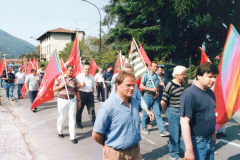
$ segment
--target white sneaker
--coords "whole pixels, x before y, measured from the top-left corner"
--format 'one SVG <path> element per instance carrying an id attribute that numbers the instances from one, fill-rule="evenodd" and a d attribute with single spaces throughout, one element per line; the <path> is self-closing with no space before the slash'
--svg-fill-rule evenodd
<path id="1" fill-rule="evenodd" d="M 147 135 L 150 134 L 147 129 L 142 129 L 142 133 Z"/>
<path id="2" fill-rule="evenodd" d="M 165 131 L 161 131 L 163 132 L 160 132 L 160 136 L 162 137 L 166 137 L 169 136 L 169 132 Z"/>

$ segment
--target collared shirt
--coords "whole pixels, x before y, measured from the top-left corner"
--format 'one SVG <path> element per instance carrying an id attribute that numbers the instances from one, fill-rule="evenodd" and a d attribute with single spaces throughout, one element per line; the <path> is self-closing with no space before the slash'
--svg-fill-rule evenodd
<path id="1" fill-rule="evenodd" d="M 96 85 L 94 79 L 95 78 L 91 75 L 89 74 L 87 77 L 85 74 L 81 73 L 79 74 L 78 74 L 77 78 L 76 76 L 77 81 L 79 84 L 83 82 L 85 83 L 85 86 L 84 87 L 80 87 L 79 90 L 79 91 L 86 92 L 91 92 L 93 91 L 93 87 L 97 86 Z"/>
<path id="2" fill-rule="evenodd" d="M 97 82 L 102 82 L 102 75 L 104 74 L 97 73 L 94 78 Z"/>
<path id="3" fill-rule="evenodd" d="M 105 70 L 103 73 L 102 79 L 103 77 L 105 81 L 111 81 L 113 75 L 113 71 L 108 72 L 108 70 Z"/>
<path id="4" fill-rule="evenodd" d="M 111 83 L 112 88 L 115 84 L 115 81 L 118 74 L 119 73 L 117 73 L 113 75 L 111 82 Z"/>
<path id="5" fill-rule="evenodd" d="M 54 87 L 58 87 L 58 86 L 66 81 L 67 83 L 66 85 L 69 96 L 69 97 L 73 97 L 78 90 L 77 83 L 77 81 L 75 77 L 71 77 L 71 78 L 67 80 L 66 75 L 60 75 L 60 77 L 59 75 L 55 81 Z M 66 89 L 64 86 L 59 92 L 58 96 L 64 98 L 68 98 L 67 94 Z"/>
<path id="6" fill-rule="evenodd" d="M 17 72 L 15 76 L 17 80 L 17 84 L 23 84 L 26 77 L 26 75 L 23 71 L 22 73 L 18 72 Z"/>
<path id="7" fill-rule="evenodd" d="M 150 69 L 148 72 L 144 73 L 144 75 L 142 77 L 141 83 L 144 83 L 145 87 L 152 88 L 157 88 L 159 84 L 159 79 L 157 74 L 155 72 L 153 75 Z M 144 92 L 148 92 L 152 93 L 153 92 L 147 91 Z M 152 80 L 154 84 L 154 85 L 153 87 Z M 150 77 L 151 75 L 151 79 Z"/>
<path id="8" fill-rule="evenodd" d="M 144 109 L 148 108 L 146 103 L 141 94 L 141 93 L 138 88 L 136 84 L 135 83 L 134 92 L 132 96 L 133 97 L 136 99 L 141 106 L 142 109 Z M 116 91 L 115 83 L 112 88 L 112 90 L 110 96 L 112 96 Z"/>
<path id="9" fill-rule="evenodd" d="M 129 105 L 129 108 L 125 105 L 123 100 L 119 97 L 117 93 L 116 92 L 106 100 L 99 109 L 97 115 L 93 130 L 96 132 L 104 135 L 104 144 L 105 144 L 110 147 L 116 149 L 125 149 L 130 148 L 138 144 L 141 139 L 140 130 L 139 102 L 134 98 L 131 98 Z"/>
<path id="10" fill-rule="evenodd" d="M 39 88 L 39 83 L 37 75 L 30 74 L 28 75 L 27 76 L 25 80 L 26 81 L 24 82 L 29 84 L 29 91 L 37 91 Z"/>

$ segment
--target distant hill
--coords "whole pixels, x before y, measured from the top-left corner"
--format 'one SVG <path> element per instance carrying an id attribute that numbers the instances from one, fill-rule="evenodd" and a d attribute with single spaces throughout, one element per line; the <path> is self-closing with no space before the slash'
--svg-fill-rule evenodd
<path id="1" fill-rule="evenodd" d="M 0 57 L 2 57 L 2 54 L 11 54 L 10 58 L 11 57 L 15 57 L 16 58 L 22 54 L 32 52 L 32 49 L 35 52 L 36 52 L 36 46 L 33 45 L 26 41 L 19 38 L 17 38 L 0 29 Z M 21 46 L 23 45 L 27 46 L 27 47 Z M 27 48 L 28 46 L 29 48 Z M 30 47 L 31 49 L 29 49 Z"/>

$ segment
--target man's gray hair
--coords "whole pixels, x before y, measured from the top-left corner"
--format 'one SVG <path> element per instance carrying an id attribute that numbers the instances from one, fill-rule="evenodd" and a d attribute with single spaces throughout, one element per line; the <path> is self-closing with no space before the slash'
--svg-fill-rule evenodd
<path id="1" fill-rule="evenodd" d="M 122 70 L 124 70 L 126 68 L 130 68 L 134 69 L 132 65 L 128 63 L 124 63 Z"/>
<path id="2" fill-rule="evenodd" d="M 172 76 L 175 77 L 177 76 L 175 75 L 181 75 L 184 70 L 185 72 L 187 68 L 183 66 L 176 66 L 173 71 Z"/>

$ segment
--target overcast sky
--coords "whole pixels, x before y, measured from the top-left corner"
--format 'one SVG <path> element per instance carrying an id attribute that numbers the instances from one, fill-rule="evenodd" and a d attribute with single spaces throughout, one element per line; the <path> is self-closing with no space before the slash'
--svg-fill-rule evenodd
<path id="1" fill-rule="evenodd" d="M 63 28 L 71 30 L 76 30 L 77 26 L 80 31 L 85 31 L 86 36 L 92 36 L 99 37 L 99 23 L 90 28 L 89 27 L 98 22 L 100 19 L 98 11 L 94 6 L 88 3 L 81 0 L 0 0 L 0 29 L 16 37 L 27 41 L 36 46 L 40 43 L 34 39 L 30 38 L 31 37 L 37 38 L 46 32 L 53 29 L 59 28 Z M 103 6 L 109 3 L 109 0 L 87 0 L 96 5 L 100 10 L 102 18 L 101 17 L 102 21 L 106 13 L 102 9 Z M 103 30 L 107 31 L 106 26 Z"/>

